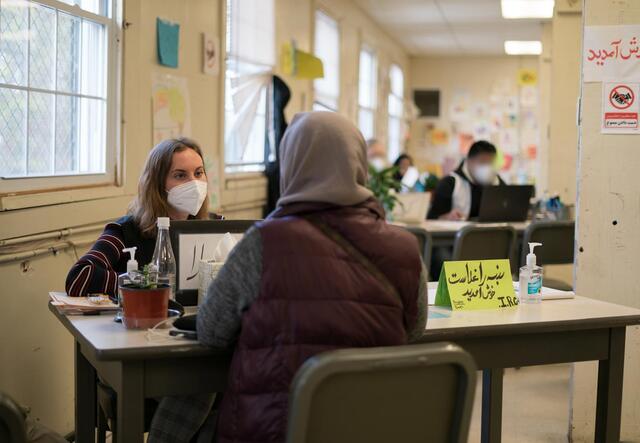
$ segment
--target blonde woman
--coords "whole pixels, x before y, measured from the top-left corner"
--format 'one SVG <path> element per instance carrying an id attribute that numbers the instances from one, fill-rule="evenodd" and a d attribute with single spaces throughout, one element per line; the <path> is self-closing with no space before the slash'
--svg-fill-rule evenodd
<path id="1" fill-rule="evenodd" d="M 167 139 L 154 147 L 149 154 L 138 184 L 138 194 L 129 209 L 129 214 L 112 223 L 107 224 L 103 233 L 92 247 L 70 270 L 66 280 L 66 291 L 71 296 L 84 296 L 91 293 L 104 293 L 114 297 L 117 289 L 117 276 L 126 271 L 127 254 L 122 252 L 123 248 L 137 246 L 136 259 L 142 265 L 150 263 L 155 247 L 157 217 L 169 217 L 173 220 L 202 219 L 209 219 L 208 206 L 207 178 L 201 150 L 197 143 L 187 138 Z"/>

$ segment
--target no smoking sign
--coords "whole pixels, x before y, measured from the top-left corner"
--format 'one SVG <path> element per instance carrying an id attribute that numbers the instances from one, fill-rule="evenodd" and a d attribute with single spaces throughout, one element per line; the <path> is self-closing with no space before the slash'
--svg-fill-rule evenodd
<path id="1" fill-rule="evenodd" d="M 638 114 L 640 110 L 638 105 L 639 83 L 603 83 L 603 108 L 602 133 L 632 133 L 638 131 Z"/>

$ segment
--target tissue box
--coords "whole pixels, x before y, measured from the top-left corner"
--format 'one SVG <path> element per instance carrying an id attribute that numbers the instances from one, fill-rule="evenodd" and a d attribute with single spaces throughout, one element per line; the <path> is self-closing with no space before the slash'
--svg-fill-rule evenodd
<path id="1" fill-rule="evenodd" d="M 198 291 L 198 298 L 197 302 L 199 306 L 206 299 L 207 291 L 211 283 L 216 277 L 218 273 L 224 264 L 224 262 L 217 262 L 213 260 L 201 260 L 199 267 L 199 273 L 200 285 Z"/>

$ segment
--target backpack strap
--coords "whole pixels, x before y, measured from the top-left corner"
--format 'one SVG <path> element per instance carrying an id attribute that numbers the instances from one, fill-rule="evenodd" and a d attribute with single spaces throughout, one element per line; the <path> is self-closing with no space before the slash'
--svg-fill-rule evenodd
<path id="1" fill-rule="evenodd" d="M 396 288 L 378 267 L 341 234 L 319 218 L 310 216 L 303 216 L 303 218 L 309 222 L 322 232 L 327 237 L 339 246 L 365 268 L 387 291 L 393 295 L 403 304 L 402 298 Z"/>

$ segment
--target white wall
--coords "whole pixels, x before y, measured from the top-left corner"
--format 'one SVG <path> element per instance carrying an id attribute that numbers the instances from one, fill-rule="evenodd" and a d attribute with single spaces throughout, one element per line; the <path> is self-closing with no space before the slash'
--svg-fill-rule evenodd
<path id="1" fill-rule="evenodd" d="M 222 212 L 228 217 L 251 219 L 261 217 L 266 194 L 265 180 L 261 174 L 244 174 L 225 176 L 219 159 L 223 158 L 222 131 L 222 77 L 210 77 L 201 73 L 201 32 L 208 32 L 222 36 L 222 0 L 126 0 L 124 15 L 130 25 L 124 34 L 123 109 L 123 186 L 104 190 L 93 189 L 82 193 L 81 201 L 51 205 L 44 199 L 45 206 L 0 212 L 0 240 L 84 225 L 98 225 L 97 230 L 80 236 L 73 235 L 68 240 L 79 243 L 76 253 L 81 256 L 86 249 L 85 243 L 98 237 L 101 224 L 125 214 L 127 205 L 136 191 L 137 179 L 152 142 L 151 89 L 151 72 L 160 72 L 183 76 L 188 79 L 192 118 L 190 135 L 200 143 L 207 158 L 219 165 L 208 172 L 218 175 L 221 185 Z M 73 248 L 56 255 L 47 255 L 23 262 L 0 264 L 1 299 L 0 323 L 0 391 L 7 392 L 32 410 L 34 416 L 61 433 L 69 432 L 73 426 L 73 358 L 71 337 L 47 310 L 48 290 L 62 290 L 67 272 L 76 259 Z M 393 42 L 359 9 L 349 1 L 327 0 L 321 4 L 339 20 L 342 33 L 342 89 L 341 110 L 356 121 L 355 106 L 357 96 L 357 65 L 360 34 L 380 52 L 381 70 L 388 69 L 389 60 L 397 61 L 408 73 L 408 59 L 403 50 Z M 278 54 L 282 43 L 294 37 L 301 49 L 312 50 L 313 12 L 320 4 L 310 0 L 276 0 Z M 161 67 L 156 64 L 155 27 L 156 16 L 181 23 L 179 68 L 175 69 Z M 311 81 L 285 78 L 292 90 L 292 100 L 286 111 L 290 119 L 294 112 L 310 110 L 313 91 Z M 385 127 L 386 96 L 381 82 L 381 90 L 380 127 Z M 24 196 L 12 200 L 13 205 L 25 204 L 34 197 Z M 79 195 L 68 191 L 60 199 L 68 201 Z M 10 251 L 0 248 L 0 255 Z M 47 246 L 47 241 L 37 246 Z"/>
<path id="2" fill-rule="evenodd" d="M 576 289 L 579 294 L 589 297 L 640 308 L 640 289 L 636 283 L 640 237 L 640 200 L 638 192 L 638 169 L 640 162 L 639 137 L 635 135 L 604 135 L 600 133 L 602 83 L 582 83 L 582 94 L 580 140 L 578 162 L 578 198 L 577 239 L 579 250 L 576 265 Z M 621 441 L 640 442 L 640 327 L 628 328 L 625 359 Z M 596 379 L 596 363 L 584 363 L 575 365 L 574 378 L 572 420 L 574 442 L 593 441 Z M 634 0 L 586 0 L 584 6 L 585 25 L 640 24 L 640 5 Z"/>
<path id="3" fill-rule="evenodd" d="M 460 157 L 456 136 L 451 127 L 457 126 L 458 132 L 470 133 L 471 129 L 451 121 L 450 110 L 457 94 L 464 93 L 469 97 L 469 108 L 472 109 L 475 104 L 483 104 L 489 108 L 492 95 L 496 95 L 496 89 L 502 91 L 501 96 L 508 95 L 519 97 L 517 74 L 519 69 L 538 69 L 538 57 L 490 56 L 484 57 L 476 56 L 458 57 L 415 57 L 411 59 L 411 94 L 414 89 L 440 89 L 440 116 L 436 118 L 420 118 L 412 123 L 410 151 L 417 158 L 429 163 L 441 163 L 448 157 Z M 441 146 L 432 146 L 429 139 L 429 130 L 431 126 L 449 132 L 449 147 Z M 475 120 L 470 116 L 469 122 Z M 519 122 L 514 127 L 519 128 Z"/>

